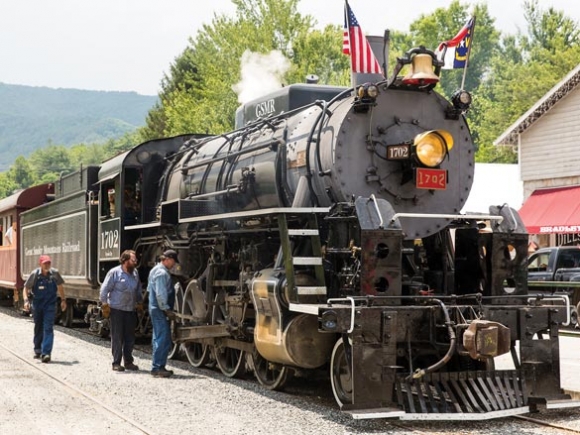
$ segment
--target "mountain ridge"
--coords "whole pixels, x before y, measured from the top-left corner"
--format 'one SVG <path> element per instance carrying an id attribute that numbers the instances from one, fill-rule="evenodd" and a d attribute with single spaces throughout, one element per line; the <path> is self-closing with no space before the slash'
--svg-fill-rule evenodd
<path id="1" fill-rule="evenodd" d="M 6 171 L 19 155 L 27 156 L 37 149 L 50 144 L 69 146 L 80 143 L 96 143 L 119 137 L 144 125 L 147 114 L 157 101 L 157 97 L 141 95 L 134 92 L 112 91 L 96 91 L 66 88 L 55 88 L 7 84 L 0 82 L 0 171 Z"/>

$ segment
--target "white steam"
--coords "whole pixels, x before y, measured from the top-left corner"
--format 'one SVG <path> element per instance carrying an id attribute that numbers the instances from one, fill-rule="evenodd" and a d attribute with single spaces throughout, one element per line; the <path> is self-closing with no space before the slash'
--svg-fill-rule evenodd
<path id="1" fill-rule="evenodd" d="M 238 97 L 238 102 L 244 104 L 267 93 L 282 87 L 282 77 L 287 72 L 290 67 L 290 62 L 279 50 L 274 50 L 267 54 L 256 53 L 246 50 L 243 54 L 241 60 L 241 81 L 232 86 Z"/>

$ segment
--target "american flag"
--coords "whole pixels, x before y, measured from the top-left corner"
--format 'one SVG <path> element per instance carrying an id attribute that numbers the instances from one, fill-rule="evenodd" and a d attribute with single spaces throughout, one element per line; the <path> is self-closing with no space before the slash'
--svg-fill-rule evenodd
<path id="1" fill-rule="evenodd" d="M 371 48 L 358 22 L 347 1 L 345 3 L 345 18 L 343 38 L 343 53 L 351 56 L 351 68 L 354 73 L 370 73 L 383 74 L 382 69 Z"/>

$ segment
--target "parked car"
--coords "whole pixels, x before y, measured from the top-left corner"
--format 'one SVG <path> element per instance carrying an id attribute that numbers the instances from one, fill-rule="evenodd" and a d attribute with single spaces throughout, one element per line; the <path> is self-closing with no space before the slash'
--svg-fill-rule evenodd
<path id="1" fill-rule="evenodd" d="M 542 248 L 531 254 L 528 260 L 528 286 L 531 293 L 539 293 L 545 296 L 567 294 L 570 299 L 570 303 L 573 308 L 571 315 L 571 323 L 577 324 L 578 314 L 580 311 L 580 246 L 561 246 L 559 247 L 550 247 Z"/>

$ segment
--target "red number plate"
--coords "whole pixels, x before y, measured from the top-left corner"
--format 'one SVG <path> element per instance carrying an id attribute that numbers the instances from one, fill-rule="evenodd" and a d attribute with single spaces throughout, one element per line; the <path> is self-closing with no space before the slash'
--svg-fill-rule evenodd
<path id="1" fill-rule="evenodd" d="M 440 169 L 436 169 L 416 168 L 416 187 L 422 189 L 428 189 L 445 190 L 447 183 L 447 171 Z"/>

